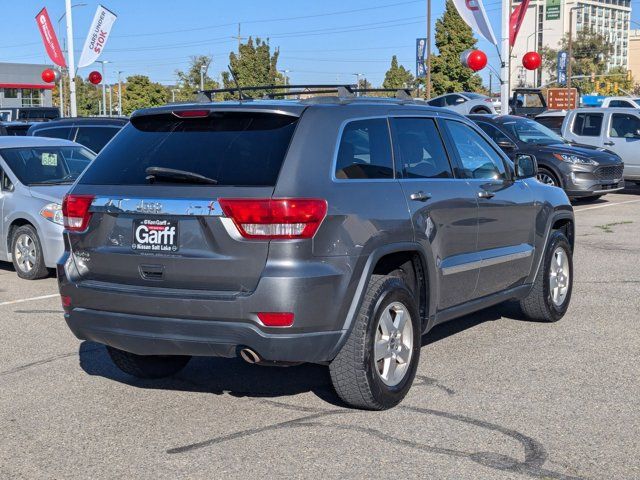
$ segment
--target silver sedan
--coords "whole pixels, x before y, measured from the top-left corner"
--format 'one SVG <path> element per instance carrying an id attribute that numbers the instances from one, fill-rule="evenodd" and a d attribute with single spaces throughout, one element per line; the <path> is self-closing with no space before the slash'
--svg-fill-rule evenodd
<path id="1" fill-rule="evenodd" d="M 490 97 L 480 94 L 468 92 L 454 93 L 445 94 L 427 101 L 428 105 L 451 109 L 463 115 L 474 114 L 496 114 L 496 110 Z"/>

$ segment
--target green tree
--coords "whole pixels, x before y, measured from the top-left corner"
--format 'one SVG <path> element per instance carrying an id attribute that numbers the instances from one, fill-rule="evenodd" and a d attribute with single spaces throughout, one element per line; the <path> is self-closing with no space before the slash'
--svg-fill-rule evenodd
<path id="1" fill-rule="evenodd" d="M 390 68 L 386 73 L 382 86 L 387 89 L 391 89 L 412 88 L 414 83 L 414 78 L 411 72 L 403 66 L 398 64 L 397 56 L 393 55 Z"/>
<path id="2" fill-rule="evenodd" d="M 134 75 L 128 77 L 123 88 L 123 113 L 129 115 L 134 111 L 138 109 L 162 105 L 166 104 L 169 98 L 169 92 L 167 88 L 159 83 L 151 82 L 148 76 L 140 75 Z"/>
<path id="3" fill-rule="evenodd" d="M 239 48 L 239 55 L 234 52 L 230 53 L 229 58 L 230 65 L 237 77 L 238 84 L 242 87 L 247 86 L 274 85 L 284 85 L 285 79 L 283 75 L 277 70 L 277 63 L 279 56 L 279 50 L 277 47 L 272 54 L 268 41 L 262 41 L 259 37 L 254 40 L 250 36 L 246 43 L 241 44 Z M 236 86 L 235 82 L 229 72 L 223 72 L 223 83 L 225 88 L 231 88 Z M 250 92 L 247 96 L 257 96 L 255 92 Z"/>
<path id="4" fill-rule="evenodd" d="M 191 101 L 195 100 L 196 96 L 195 92 L 200 90 L 201 76 L 201 69 L 205 68 L 204 83 L 204 89 L 207 90 L 219 88 L 219 83 L 209 76 L 209 68 L 212 63 L 212 56 L 198 55 L 200 56 L 192 56 L 190 60 L 190 65 L 187 71 L 176 70 L 176 74 L 178 81 L 177 89 L 175 97 L 177 101 Z"/>
<path id="5" fill-rule="evenodd" d="M 432 56 L 431 67 L 432 88 L 433 94 L 438 95 L 449 92 L 472 91 L 479 91 L 482 87 L 482 81 L 480 77 L 467 67 L 463 66 L 460 60 L 461 53 L 468 49 L 475 48 L 477 42 L 470 27 L 461 18 L 451 0 L 447 0 L 444 15 L 436 21 L 435 34 L 435 41 L 438 51 L 437 55 Z"/>

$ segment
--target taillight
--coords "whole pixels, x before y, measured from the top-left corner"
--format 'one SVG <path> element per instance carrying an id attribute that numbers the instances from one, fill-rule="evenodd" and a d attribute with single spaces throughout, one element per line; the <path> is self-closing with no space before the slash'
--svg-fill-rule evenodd
<path id="1" fill-rule="evenodd" d="M 87 227 L 92 214 L 89 211 L 91 204 L 95 197 L 92 195 L 80 195 L 68 194 L 64 197 L 62 206 L 63 218 L 65 228 L 71 231 L 84 231 Z"/>
<path id="2" fill-rule="evenodd" d="M 172 114 L 180 118 L 204 118 L 209 116 L 211 110 L 199 109 L 194 110 L 189 110 L 173 111 Z"/>
<path id="3" fill-rule="evenodd" d="M 327 214 L 327 201 L 320 199 L 220 199 L 220 204 L 225 215 L 233 220 L 240 233 L 244 238 L 269 240 L 276 239 L 308 239 L 313 237 Z"/>

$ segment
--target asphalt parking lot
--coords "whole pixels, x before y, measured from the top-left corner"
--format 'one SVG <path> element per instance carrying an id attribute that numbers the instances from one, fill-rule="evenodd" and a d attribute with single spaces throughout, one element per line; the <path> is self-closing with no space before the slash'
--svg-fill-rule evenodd
<path id="1" fill-rule="evenodd" d="M 246 365 L 241 360 L 195 359 L 177 377 L 160 381 L 138 381 L 115 370 L 102 346 L 76 340 L 64 323 L 54 277 L 34 282 L 19 281 L 7 263 L 0 266 L 0 478 L 166 478 L 287 477 L 450 478 L 461 479 L 520 478 L 567 479 L 571 478 L 640 479 L 640 426 L 638 366 L 640 362 L 640 188 L 635 187 L 592 203 L 576 203 L 577 230 L 573 300 L 567 316 L 556 325 L 522 321 L 513 305 L 503 305 L 436 328 L 424 338 L 421 362 L 413 389 L 400 407 L 384 412 L 359 412 L 342 407 L 331 388 L 326 368 L 315 366 L 276 368 Z"/>

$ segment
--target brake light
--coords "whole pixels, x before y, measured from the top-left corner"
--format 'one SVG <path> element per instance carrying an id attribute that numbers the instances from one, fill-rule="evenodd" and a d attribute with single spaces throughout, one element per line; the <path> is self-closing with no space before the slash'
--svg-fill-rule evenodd
<path id="1" fill-rule="evenodd" d="M 87 227 L 92 214 L 89 211 L 91 205 L 95 197 L 92 195 L 80 195 L 68 194 L 64 197 L 62 207 L 64 227 L 71 231 L 84 231 Z"/>
<path id="2" fill-rule="evenodd" d="M 191 110 L 173 111 L 172 114 L 180 118 L 204 118 L 209 116 L 210 112 L 209 110 L 201 109 L 196 110 Z"/>
<path id="3" fill-rule="evenodd" d="M 220 199 L 220 204 L 225 215 L 233 220 L 240 233 L 244 238 L 269 240 L 300 239 L 308 239 L 313 237 L 327 214 L 327 201 L 320 199 Z"/>
<path id="4" fill-rule="evenodd" d="M 259 319 L 262 324 L 268 327 L 289 327 L 293 325 L 294 321 L 294 314 L 287 312 L 262 312 L 257 314 Z"/>

